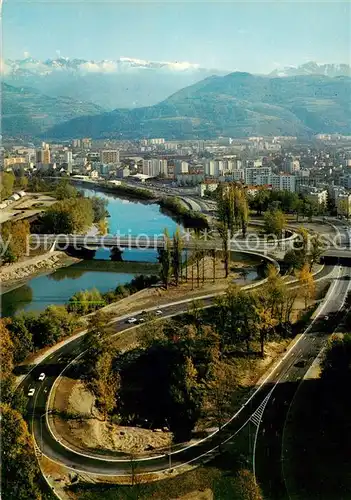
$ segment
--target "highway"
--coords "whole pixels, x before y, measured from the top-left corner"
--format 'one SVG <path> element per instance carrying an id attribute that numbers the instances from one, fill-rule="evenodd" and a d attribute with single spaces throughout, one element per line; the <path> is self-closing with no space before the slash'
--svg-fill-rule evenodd
<path id="1" fill-rule="evenodd" d="M 172 453 L 171 458 L 171 467 L 175 468 L 185 463 L 201 461 L 204 454 L 211 454 L 213 449 L 221 442 L 229 440 L 250 420 L 267 396 L 268 400 L 266 410 L 263 415 L 263 422 L 257 440 L 257 456 L 261 456 L 261 447 L 265 449 L 266 429 L 270 424 L 267 420 L 267 414 L 274 424 L 272 428 L 275 432 L 276 426 L 274 416 L 277 412 L 276 405 L 283 408 L 289 405 L 294 392 L 281 389 L 289 382 L 300 379 L 307 370 L 310 364 L 318 353 L 328 334 L 324 329 L 324 315 L 331 314 L 339 308 L 351 282 L 343 278 L 350 272 L 340 268 L 338 277 L 334 280 L 331 290 L 326 299 L 312 328 L 307 331 L 284 357 L 261 385 L 253 390 L 253 394 L 221 432 L 197 444 Z M 73 468 L 77 471 L 111 475 L 130 474 L 130 459 L 122 454 L 106 457 L 87 454 L 83 456 L 75 451 L 67 449 L 53 438 L 47 426 L 46 406 L 50 391 L 56 379 L 72 360 L 78 356 L 84 347 L 84 338 L 80 337 L 65 345 L 38 365 L 23 381 L 22 385 L 26 393 L 32 387 L 36 389 L 34 396 L 28 400 L 29 423 L 37 444 L 45 456 L 57 462 Z M 169 456 L 165 454 L 160 456 L 138 459 L 138 471 L 149 472 L 168 469 L 170 462 Z M 178 314 L 187 311 L 187 305 L 175 304 L 162 308 L 165 315 Z M 124 320 L 115 321 L 114 326 L 117 334 L 129 327 Z M 42 371 L 47 375 L 43 383 L 37 380 Z M 206 307 L 213 303 L 213 297 L 202 301 Z M 259 481 L 261 481 L 260 460 L 256 466 Z M 270 444 L 268 453 L 274 453 Z M 268 397 L 273 389 L 274 397 Z"/>
<path id="2" fill-rule="evenodd" d="M 262 419 L 257 429 L 253 459 L 256 478 L 262 489 L 265 497 L 274 500 L 288 498 L 282 472 L 282 443 L 284 426 L 288 410 L 296 390 L 306 372 L 325 344 L 329 336 L 336 328 L 339 321 L 338 314 L 351 286 L 351 269 L 343 268 L 340 272 L 340 276 L 332 283 L 329 295 L 329 300 L 325 302 L 320 312 L 319 317 L 329 316 L 328 321 L 316 321 L 310 330 L 299 342 L 296 347 L 297 351 L 288 357 L 287 362 L 291 367 L 287 369 L 280 368 L 275 375 L 279 378 L 279 382 L 275 387 L 269 399 L 262 415 Z M 297 357 L 303 361 L 296 366 Z"/>

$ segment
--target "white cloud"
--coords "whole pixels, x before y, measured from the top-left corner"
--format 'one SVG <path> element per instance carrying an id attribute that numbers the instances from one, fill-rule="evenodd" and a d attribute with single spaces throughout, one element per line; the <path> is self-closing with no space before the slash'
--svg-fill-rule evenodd
<path id="1" fill-rule="evenodd" d="M 110 61 L 102 61 L 100 62 L 86 62 L 82 64 L 79 66 L 79 70 L 90 73 L 114 73 L 118 71 L 118 67 L 116 62 Z"/>

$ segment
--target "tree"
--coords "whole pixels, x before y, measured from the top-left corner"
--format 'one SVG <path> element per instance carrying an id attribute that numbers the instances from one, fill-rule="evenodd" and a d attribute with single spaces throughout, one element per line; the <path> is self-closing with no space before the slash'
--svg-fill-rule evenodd
<path id="1" fill-rule="evenodd" d="M 100 291 L 94 288 L 90 290 L 80 291 L 75 293 L 69 300 L 67 307 L 67 311 L 76 313 L 84 315 L 103 307 L 106 303 Z"/>
<path id="2" fill-rule="evenodd" d="M 211 413 L 218 428 L 220 431 L 229 414 L 231 407 L 231 395 L 233 391 L 233 388 L 231 384 L 231 379 L 228 373 L 228 368 L 225 364 L 218 361 L 215 361 L 211 363 L 208 376 L 208 380 L 206 383 L 206 388 L 212 409 Z"/>
<path id="3" fill-rule="evenodd" d="M 254 196 L 252 199 L 251 204 L 253 209 L 257 211 L 257 215 L 261 215 L 262 213 L 263 212 L 267 210 L 269 202 L 270 197 L 270 193 L 268 190 L 264 189 L 260 189 Z"/>
<path id="4" fill-rule="evenodd" d="M 171 253 L 172 259 L 172 267 L 175 281 L 175 285 L 178 286 L 181 276 L 182 264 L 182 247 L 183 247 L 179 228 L 177 227 L 174 233 L 173 238 L 173 245 Z"/>
<path id="5" fill-rule="evenodd" d="M 82 233 L 92 226 L 94 218 L 92 204 L 89 198 L 80 197 L 80 198 L 67 199 L 57 202 L 47 209 L 47 210 L 41 217 L 41 232 L 55 234 L 63 234 Z"/>
<path id="6" fill-rule="evenodd" d="M 7 499 L 38 500 L 42 500 L 42 495 L 38 487 L 41 475 L 35 455 L 32 439 L 28 431 L 27 425 L 18 411 L 14 410 L 7 404 L 0 404 L 1 416 L 1 425 L 2 477 L 2 497 Z"/>
<path id="7" fill-rule="evenodd" d="M 238 493 L 237 499 L 238 497 L 242 500 L 263 500 L 263 496 L 257 483 L 254 476 L 250 470 L 242 469 L 238 472 L 236 480 Z"/>
<path id="8" fill-rule="evenodd" d="M 223 223 L 219 223 L 218 227 L 218 231 L 220 235 L 222 242 L 222 248 L 224 260 L 225 276 L 225 278 L 227 278 L 229 274 L 230 249 L 230 235 L 229 233 L 230 231 L 227 226 Z"/>
<path id="9" fill-rule="evenodd" d="M 281 210 L 277 209 L 270 209 L 265 213 L 264 218 L 264 226 L 266 234 L 272 234 L 279 238 L 282 238 L 283 232 L 286 226 L 286 220 L 285 216 Z"/>
<path id="10" fill-rule="evenodd" d="M 270 331 L 277 325 L 278 321 L 274 317 L 271 310 L 265 306 L 264 302 L 260 302 L 257 308 L 257 313 L 258 317 L 257 328 L 259 333 L 260 345 L 260 349 L 261 357 L 263 358 L 265 353 L 264 352 L 264 348 L 265 342 Z"/>
<path id="11" fill-rule="evenodd" d="M 2 224 L 1 230 L 2 242 L 9 242 L 6 254 L 1 257 L 5 262 L 13 262 L 17 260 L 21 257 L 26 254 L 28 245 L 28 240 L 30 233 L 30 226 L 28 220 L 20 220 L 15 222 L 7 221 Z"/>
<path id="12" fill-rule="evenodd" d="M 4 319 L 0 319 L 0 336 L 1 340 L 0 345 L 0 360 L 1 358 L 0 371 L 1 379 L 6 378 L 12 371 L 14 363 L 14 347 L 8 327 L 9 321 Z"/>
<path id="13" fill-rule="evenodd" d="M 54 196 L 59 200 L 61 200 L 77 198 L 79 194 L 78 190 L 72 185 L 70 184 L 68 180 L 61 180 L 57 186 L 54 192 Z"/>
<path id="14" fill-rule="evenodd" d="M 14 316 L 8 326 L 13 344 L 14 348 L 14 361 L 18 363 L 24 360 L 30 353 L 34 351 L 33 336 L 27 327 L 26 322 L 25 315 L 20 315 Z"/>
<path id="15" fill-rule="evenodd" d="M 67 310 L 64 306 L 48 306 L 43 312 L 38 315 L 30 313 L 23 314 L 25 326 L 32 335 L 32 341 L 35 348 L 40 348 L 56 344 L 58 342 L 64 338 L 72 334 L 78 323 L 76 318 L 71 314 Z"/>
<path id="16" fill-rule="evenodd" d="M 239 216 L 241 224 L 242 234 L 243 238 L 245 238 L 247 233 L 247 229 L 249 218 L 249 208 L 247 199 L 243 191 L 240 191 L 241 195 L 239 203 Z"/>
<path id="17" fill-rule="evenodd" d="M 98 223 L 98 234 L 103 236 L 107 234 L 109 229 L 109 228 L 108 224 L 106 220 L 100 220 Z"/>
<path id="18" fill-rule="evenodd" d="M 299 288 L 303 297 L 305 301 L 305 308 L 307 308 L 308 302 L 310 300 L 314 297 L 315 291 L 315 284 L 313 276 L 309 268 L 309 264 L 305 263 L 300 272 L 297 273 L 297 277 L 299 282 Z"/>
<path id="19" fill-rule="evenodd" d="M 299 198 L 300 199 L 296 200 L 295 206 L 294 208 L 296 215 L 296 222 L 299 222 L 299 217 L 302 213 L 303 215 L 304 208 L 304 204 L 303 200 Z"/>
<path id="20" fill-rule="evenodd" d="M 309 255 L 310 265 L 310 269 L 308 270 L 312 271 L 313 264 L 319 261 L 320 258 L 323 253 L 324 249 L 325 248 L 322 240 L 319 234 L 314 234 L 310 240 L 310 251 Z"/>
<path id="21" fill-rule="evenodd" d="M 16 183 L 18 186 L 20 190 L 26 190 L 29 182 L 27 177 L 23 174 L 17 178 Z"/>
<path id="22" fill-rule="evenodd" d="M 171 250 L 170 239 L 169 234 L 167 228 L 164 231 L 164 247 L 159 249 L 158 250 L 158 260 L 161 264 L 160 277 L 163 283 L 165 288 L 168 289 L 169 283 L 171 276 L 172 267 L 171 264 Z"/>
<path id="23" fill-rule="evenodd" d="M 15 181 L 15 175 L 11 172 L 2 172 L 0 178 L 0 182 L 1 190 L 0 192 L 1 196 L 1 200 L 2 200 L 6 199 L 12 195 Z"/>
<path id="24" fill-rule="evenodd" d="M 291 249 L 286 252 L 284 258 L 284 262 L 288 265 L 289 269 L 289 272 L 295 271 L 301 269 L 305 263 L 305 254 L 300 250 L 295 250 Z"/>
<path id="25" fill-rule="evenodd" d="M 99 354 L 96 361 L 94 369 L 94 373 L 90 384 L 97 399 L 97 403 L 99 408 L 103 414 L 104 420 L 106 420 L 108 414 L 112 413 L 117 405 L 117 399 L 118 397 L 117 392 L 120 387 L 120 377 L 118 373 L 114 372 L 113 367 L 113 357 L 116 353 L 107 352 L 105 350 Z"/>
<path id="26" fill-rule="evenodd" d="M 107 200 L 99 197 L 94 196 L 94 197 L 89 198 L 92 205 L 93 213 L 93 223 L 97 223 L 105 219 L 108 214 L 107 208 L 108 202 Z"/>

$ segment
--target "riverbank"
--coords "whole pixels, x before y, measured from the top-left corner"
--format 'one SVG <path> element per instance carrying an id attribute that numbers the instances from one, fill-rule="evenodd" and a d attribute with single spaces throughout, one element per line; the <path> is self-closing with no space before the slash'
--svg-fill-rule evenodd
<path id="1" fill-rule="evenodd" d="M 44 274 L 51 273 L 60 268 L 69 266 L 73 264 L 81 261 L 81 259 L 69 256 L 65 252 L 57 251 L 47 252 L 41 255 L 37 255 L 33 257 L 26 257 L 15 263 L 2 266 L 0 269 L 1 293 L 6 293 L 25 284 L 28 279 Z"/>
<path id="2" fill-rule="evenodd" d="M 77 182 L 84 187 L 94 190 L 106 192 L 129 199 L 130 198 L 143 202 L 147 202 L 159 205 L 162 211 L 164 212 L 176 222 L 188 228 L 204 229 L 209 227 L 209 225 L 206 217 L 201 213 L 185 207 L 183 203 L 175 196 L 156 196 L 151 190 L 144 188 L 140 188 L 124 184 L 113 186 L 104 183 L 98 184 L 81 180 Z"/>

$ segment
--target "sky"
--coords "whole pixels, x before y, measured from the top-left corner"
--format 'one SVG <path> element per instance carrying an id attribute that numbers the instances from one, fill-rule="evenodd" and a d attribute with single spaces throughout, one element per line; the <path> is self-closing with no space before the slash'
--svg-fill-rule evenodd
<path id="1" fill-rule="evenodd" d="M 274 69 L 290 65 L 298 65 L 311 60 L 318 62 L 350 63 L 351 19 L 349 2 L 303 1 L 287 2 L 247 1 L 208 2 L 204 1 L 152 2 L 146 0 L 137 2 L 103 1 L 82 0 L 78 2 L 56 1 L 49 0 L 20 2 L 16 0 L 4 0 L 2 14 L 3 58 L 19 59 L 29 55 L 37 59 L 46 59 L 60 56 L 90 60 L 115 59 L 126 57 L 157 61 L 187 61 L 209 68 L 267 73 Z"/>

